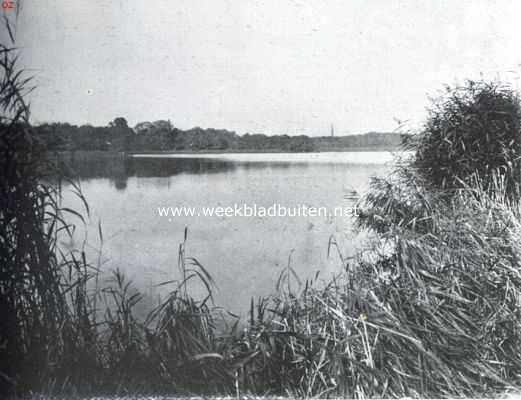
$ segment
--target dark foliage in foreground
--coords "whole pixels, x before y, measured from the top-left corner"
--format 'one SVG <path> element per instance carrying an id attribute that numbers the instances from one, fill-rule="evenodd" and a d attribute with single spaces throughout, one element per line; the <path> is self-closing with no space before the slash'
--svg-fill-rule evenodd
<path id="1" fill-rule="evenodd" d="M 54 268 L 53 243 L 52 230 L 44 225 L 49 199 L 49 189 L 38 184 L 39 150 L 32 141 L 27 122 L 29 109 L 23 99 L 25 81 L 17 72 L 10 48 L 0 46 L 0 65 L 2 69 L 0 105 L 2 112 L 0 119 L 0 167 L 2 171 L 0 178 L 0 330 L 0 382 L 3 389 L 12 384 L 15 374 L 21 371 L 35 377 L 42 374 L 43 367 L 53 357 L 47 353 L 46 342 L 60 329 L 52 309 L 58 311 L 65 306 L 60 295 L 59 279 Z"/>

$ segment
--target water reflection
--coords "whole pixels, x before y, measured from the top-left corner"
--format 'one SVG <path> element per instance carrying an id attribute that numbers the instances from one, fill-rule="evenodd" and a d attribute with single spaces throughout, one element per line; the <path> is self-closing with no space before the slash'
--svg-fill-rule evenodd
<path id="1" fill-rule="evenodd" d="M 228 161 L 209 159 L 178 159 L 138 158 L 118 156 L 109 157 L 92 155 L 77 157 L 71 156 L 65 159 L 60 159 L 60 169 L 69 175 L 83 180 L 87 180 L 99 178 L 106 178 L 110 180 L 118 190 L 123 190 L 127 188 L 128 178 L 133 177 L 169 177 L 181 174 L 211 174 L 234 171 L 237 167 L 235 163 Z"/>
<path id="2" fill-rule="evenodd" d="M 365 169 L 364 164 L 349 164 L 332 162 L 327 164 L 318 164 L 301 160 L 286 162 L 277 160 L 267 161 L 259 161 L 235 160 L 223 158 L 199 157 L 195 156 L 191 158 L 185 157 L 181 158 L 151 157 L 134 157 L 104 153 L 80 154 L 71 153 L 66 156 L 60 156 L 59 161 L 60 169 L 70 176 L 84 180 L 103 178 L 109 179 L 117 190 L 126 190 L 128 178 L 132 177 L 153 178 L 163 178 L 183 174 L 209 175 L 219 173 L 229 173 L 238 170 L 250 171 L 268 168 L 282 170 L 288 170 L 292 168 L 298 168 L 301 172 L 310 168 L 314 170 L 319 169 L 345 168 L 354 169 Z"/>
<path id="3" fill-rule="evenodd" d="M 303 162 L 288 163 L 280 162 L 257 162 L 253 163 L 245 162 L 235 162 L 227 160 L 204 158 L 138 158 L 119 156 L 109 157 L 105 155 L 93 155 L 76 157 L 73 155 L 66 158 L 60 159 L 60 169 L 70 176 L 84 180 L 103 178 L 109 179 L 117 190 L 126 190 L 129 177 L 148 178 L 164 178 L 182 174 L 189 174 L 208 175 L 226 172 L 232 172 L 238 169 L 249 171 L 267 168 L 286 170 L 296 166 L 307 168 L 310 164 Z"/>
<path id="4" fill-rule="evenodd" d="M 290 253 L 292 266 L 304 280 L 320 270 L 323 276 L 338 273 L 338 259 L 328 255 L 328 243 L 333 234 L 345 257 L 354 255 L 357 239 L 351 231 L 353 223 L 349 217 L 320 216 L 311 218 L 207 217 L 180 215 L 173 218 L 162 218 L 157 209 L 165 206 L 202 208 L 240 204 L 268 207 L 276 203 L 289 207 L 300 206 L 335 208 L 351 206 L 358 195 L 366 190 L 371 177 L 384 175 L 387 169 L 385 165 L 338 162 L 338 156 L 329 163 L 288 157 L 289 161 L 281 162 L 282 155 L 269 159 L 264 155 L 241 155 L 242 160 L 216 159 L 210 157 L 184 158 L 151 157 L 135 158 L 116 157 L 103 154 L 85 156 L 79 153 L 61 164 L 80 179 L 82 191 L 91 211 L 86 232 L 78 232 L 78 240 L 88 239 L 87 256 L 91 260 L 100 257 L 104 272 L 119 268 L 144 292 L 162 282 L 179 278 L 176 266 L 177 245 L 183 240 L 185 227 L 190 227 L 188 255 L 194 256 L 211 272 L 219 289 L 216 293 L 216 303 L 235 313 L 245 312 L 251 296 L 263 296 L 271 293 L 282 268 L 287 265 Z M 63 206 L 79 210 L 82 205 L 72 191 L 64 190 Z M 99 236 L 100 222 L 103 230 L 103 242 Z"/>

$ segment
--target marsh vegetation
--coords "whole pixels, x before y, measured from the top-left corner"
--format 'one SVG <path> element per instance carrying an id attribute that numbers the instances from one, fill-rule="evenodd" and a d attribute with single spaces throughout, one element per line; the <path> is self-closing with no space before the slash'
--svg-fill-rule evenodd
<path id="1" fill-rule="evenodd" d="M 469 82 L 461 87 L 451 88 L 435 102 L 424 127 L 406 144 L 417 155 L 412 161 L 399 164 L 389 177 L 374 180 L 361 205 L 360 228 L 373 232 L 372 253 L 346 259 L 339 253 L 338 275 L 327 282 L 316 280 L 301 281 L 290 264 L 282 270 L 272 295 L 251 300 L 248 319 L 239 322 L 213 303 L 213 278 L 199 261 L 186 253 L 187 230 L 178 249 L 173 250 L 182 279 L 164 283 L 170 293 L 144 320 L 135 315 L 142 296 L 118 270 L 107 287 L 98 284 L 99 266 L 80 249 L 61 250 L 56 238 L 74 233 L 68 214 L 80 219 L 89 212 L 88 203 L 71 179 L 70 186 L 85 205 L 81 211 L 61 207 L 61 183 L 45 175 L 55 173 L 29 121 L 29 108 L 23 99 L 30 81 L 17 68 L 14 48 L 2 46 L 0 50 L 1 83 L 0 160 L 3 173 L 0 177 L 0 379 L 2 392 L 17 395 L 30 393 L 61 394 L 173 393 L 178 394 L 277 394 L 302 397 L 478 397 L 518 388 L 521 371 L 521 304 L 519 184 L 520 158 L 520 104 L 518 95 L 510 87 L 488 82 Z M 204 286 L 206 295 L 196 299 L 189 290 L 194 282 Z M 331 241 L 330 252 L 338 250 Z"/>

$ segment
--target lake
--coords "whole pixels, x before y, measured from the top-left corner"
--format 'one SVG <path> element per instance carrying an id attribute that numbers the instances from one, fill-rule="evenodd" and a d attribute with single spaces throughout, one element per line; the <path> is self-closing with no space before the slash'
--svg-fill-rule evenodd
<path id="1" fill-rule="evenodd" d="M 188 226 L 187 255 L 194 257 L 210 272 L 216 282 L 215 303 L 239 315 L 248 309 L 251 297 L 265 296 L 273 292 L 280 272 L 289 263 L 302 280 L 314 276 L 318 270 L 323 278 L 341 271 L 341 263 L 336 252 L 328 256 L 328 244 L 332 236 L 338 242 L 344 258 L 351 255 L 364 243 L 353 229 L 353 217 L 348 215 L 325 215 L 285 217 L 263 216 L 161 216 L 157 209 L 163 207 L 190 207 L 198 211 L 211 207 L 231 207 L 235 204 L 269 208 L 275 204 L 285 207 L 323 208 L 329 210 L 352 207 L 358 197 L 367 190 L 371 177 L 384 175 L 389 171 L 393 156 L 387 152 L 344 152 L 340 153 L 182 154 L 136 155 L 130 158 L 71 161 L 72 166 L 79 176 L 83 194 L 89 203 L 90 216 L 86 229 L 78 228 L 73 241 L 61 243 L 64 247 L 84 246 L 90 260 L 99 260 L 103 271 L 120 268 L 146 296 L 145 307 L 156 302 L 159 296 L 164 295 L 166 288 L 156 286 L 161 282 L 180 278 L 177 263 L 178 245 L 183 240 L 184 230 Z M 68 190 L 64 190 L 64 205 L 79 208 L 81 202 Z M 99 239 L 98 222 L 102 226 L 103 242 Z M 202 288 L 195 287 L 194 292 L 199 295 Z"/>

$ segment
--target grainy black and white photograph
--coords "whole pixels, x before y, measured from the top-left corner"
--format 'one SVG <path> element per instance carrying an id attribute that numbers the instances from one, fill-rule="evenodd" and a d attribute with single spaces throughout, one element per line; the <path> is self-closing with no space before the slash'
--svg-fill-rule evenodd
<path id="1" fill-rule="evenodd" d="M 512 0 L 8 0 L 0 3 L 0 397 L 7 399 L 236 399 L 521 398 L 521 2 Z"/>

